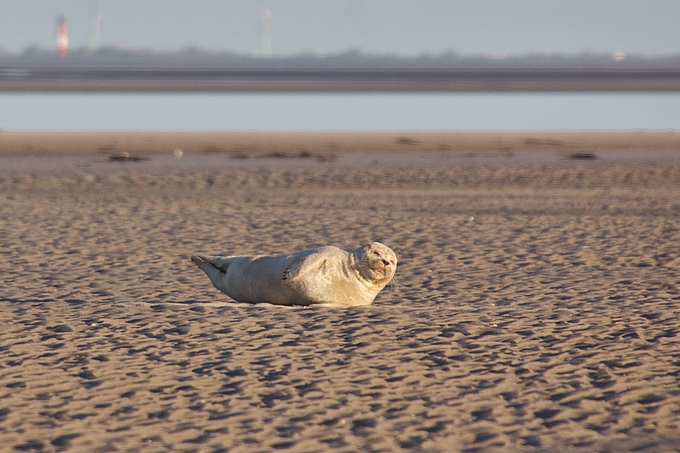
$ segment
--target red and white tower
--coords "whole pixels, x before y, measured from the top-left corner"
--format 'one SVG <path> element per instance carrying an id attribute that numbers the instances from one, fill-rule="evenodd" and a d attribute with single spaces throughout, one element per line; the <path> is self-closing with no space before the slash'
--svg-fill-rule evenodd
<path id="1" fill-rule="evenodd" d="M 68 51 L 68 43 L 69 45 L 67 30 L 66 19 L 62 16 L 57 19 L 57 30 L 56 41 L 57 51 L 58 55 L 63 56 L 67 55 Z"/>

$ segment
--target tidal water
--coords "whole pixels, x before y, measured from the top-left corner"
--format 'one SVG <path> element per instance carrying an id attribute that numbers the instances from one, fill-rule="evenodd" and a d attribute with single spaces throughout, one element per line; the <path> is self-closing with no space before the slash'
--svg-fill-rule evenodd
<path id="1" fill-rule="evenodd" d="M 557 93 L 239 93 L 39 93 L 0 93 L 0 130 L 9 131 L 224 131 L 345 131 L 350 132 L 373 131 L 614 131 L 680 131 L 680 93 L 673 92 Z"/>

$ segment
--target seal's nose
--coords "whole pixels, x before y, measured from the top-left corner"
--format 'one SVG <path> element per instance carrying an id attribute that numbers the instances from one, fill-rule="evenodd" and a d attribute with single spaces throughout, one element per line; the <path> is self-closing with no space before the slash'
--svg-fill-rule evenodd
<path id="1" fill-rule="evenodd" d="M 384 259 L 383 258 L 382 263 L 386 266 L 388 266 L 390 264 L 389 261 L 388 261 Z"/>

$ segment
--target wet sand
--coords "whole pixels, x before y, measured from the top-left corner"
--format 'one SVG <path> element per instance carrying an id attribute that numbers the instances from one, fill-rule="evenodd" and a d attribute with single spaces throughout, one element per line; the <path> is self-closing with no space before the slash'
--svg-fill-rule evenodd
<path id="1" fill-rule="evenodd" d="M 6 132 L 0 131 L 0 155 L 73 154 L 102 154 L 109 155 L 123 153 L 138 155 L 153 154 L 171 154 L 178 149 L 183 153 L 214 154 L 226 153 L 239 157 L 259 157 L 282 155 L 297 155 L 332 156 L 337 153 L 352 152 L 375 152 L 454 151 L 465 152 L 490 151 L 561 151 L 568 154 L 606 150 L 631 150 L 636 152 L 643 150 L 680 150 L 680 132 L 570 132 L 463 133 L 421 132 L 341 133 L 320 132 L 316 133 L 198 132 L 173 133 L 155 132 Z"/>
<path id="2" fill-rule="evenodd" d="M 325 153 L 225 153 L 145 154 L 143 161 L 111 160 L 106 152 L 0 155 L 0 274 L 3 282 L 0 297 L 0 441 L 10 451 L 338 451 L 659 451 L 678 451 L 680 443 L 680 251 L 680 156 L 672 150 L 592 149 L 577 153 L 527 147 L 520 149 L 355 151 L 334 150 L 330 160 Z M 368 307 L 347 309 L 321 307 L 293 308 L 232 303 L 188 260 L 191 253 L 281 253 L 329 244 L 351 249 L 373 239 L 391 246 L 400 258 L 396 283 Z"/>

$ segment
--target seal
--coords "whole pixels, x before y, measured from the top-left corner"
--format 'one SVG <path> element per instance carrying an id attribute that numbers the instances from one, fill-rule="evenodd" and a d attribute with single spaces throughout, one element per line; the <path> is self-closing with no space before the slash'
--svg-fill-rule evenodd
<path id="1" fill-rule="evenodd" d="M 191 260 L 207 274 L 214 286 L 239 303 L 269 303 L 279 305 L 303 305 L 324 304 L 346 306 L 357 306 L 370 305 L 378 294 L 392 279 L 396 271 L 397 257 L 389 247 L 378 242 L 373 242 L 351 251 L 345 251 L 337 247 L 329 246 L 278 256 L 191 256 Z"/>

